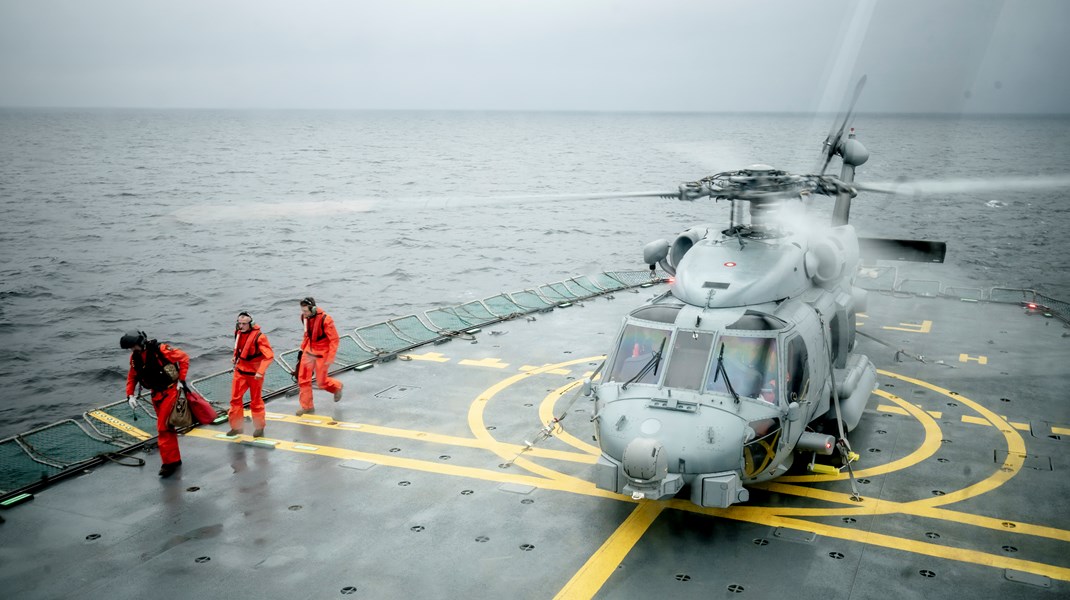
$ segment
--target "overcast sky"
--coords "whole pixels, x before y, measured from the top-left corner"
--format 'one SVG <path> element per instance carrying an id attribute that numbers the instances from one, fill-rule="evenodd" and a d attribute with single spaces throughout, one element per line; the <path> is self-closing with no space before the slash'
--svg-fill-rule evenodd
<path id="1" fill-rule="evenodd" d="M 860 112 L 1070 113 L 1070 2 L 1063 0 L 825 0 L 300 0 L 211 1 L 97 0 L 0 0 L 0 106 L 669 111 L 835 111 L 860 73 L 869 77 Z"/>

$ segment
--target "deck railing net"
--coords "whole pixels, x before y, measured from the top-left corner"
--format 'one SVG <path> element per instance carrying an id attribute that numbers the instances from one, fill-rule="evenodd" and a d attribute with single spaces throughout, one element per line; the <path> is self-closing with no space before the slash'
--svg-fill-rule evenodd
<path id="1" fill-rule="evenodd" d="M 581 297 L 591 297 L 627 287 L 635 287 L 652 281 L 648 271 L 623 271 L 580 277 L 511 294 L 502 294 L 452 307 L 427 310 L 422 316 L 412 315 L 358 328 L 350 335 L 342 335 L 331 373 L 337 373 L 379 361 L 419 346 L 443 341 L 455 335 L 468 335 L 480 326 L 555 307 Z M 156 436 L 156 419 L 147 392 L 138 398 L 138 409 L 131 409 L 126 400 L 98 407 L 83 413 L 81 421 L 68 419 L 0 441 L 0 497 L 8 497 L 65 474 L 105 455 L 123 451 L 145 442 L 152 442 Z M 268 401 L 298 387 L 291 373 L 297 368 L 297 348 L 278 353 L 265 373 L 263 396 Z M 229 369 L 189 381 L 222 415 L 229 409 L 233 372 Z"/>

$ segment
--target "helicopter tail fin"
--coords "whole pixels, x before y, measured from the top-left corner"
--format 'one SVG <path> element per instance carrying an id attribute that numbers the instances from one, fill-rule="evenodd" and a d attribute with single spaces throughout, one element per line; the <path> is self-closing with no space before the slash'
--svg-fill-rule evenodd
<path id="1" fill-rule="evenodd" d="M 864 261 L 885 260 L 936 263 L 943 263 L 946 253 L 946 243 L 923 240 L 912 240 L 859 237 L 859 253 Z"/>

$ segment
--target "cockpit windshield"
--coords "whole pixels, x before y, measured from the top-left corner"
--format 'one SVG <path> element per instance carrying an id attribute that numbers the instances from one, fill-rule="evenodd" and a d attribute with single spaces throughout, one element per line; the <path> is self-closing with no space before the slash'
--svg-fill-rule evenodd
<path id="1" fill-rule="evenodd" d="M 668 348 L 665 344 L 670 335 L 671 331 L 632 324 L 628 324 L 625 328 L 619 345 L 612 361 L 612 369 L 607 380 L 612 381 L 628 382 L 642 371 L 661 348 L 666 355 Z M 639 378 L 632 383 L 641 383 L 656 384 L 663 370 L 664 359 L 657 368 L 650 368 Z"/>
<path id="2" fill-rule="evenodd" d="M 734 392 L 741 397 L 761 399 L 772 404 L 777 404 L 777 344 L 775 338 L 743 337 L 727 336 L 723 335 L 714 349 L 706 385 L 706 391 L 731 394 L 725 380 L 725 373 Z M 724 344 L 723 361 L 724 373 L 719 369 L 717 363 L 721 355 L 720 346 Z"/>

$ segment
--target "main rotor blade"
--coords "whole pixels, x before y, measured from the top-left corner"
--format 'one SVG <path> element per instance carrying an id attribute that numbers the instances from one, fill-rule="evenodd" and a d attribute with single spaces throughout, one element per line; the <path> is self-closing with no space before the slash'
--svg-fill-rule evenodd
<path id="1" fill-rule="evenodd" d="M 860 256 L 867 259 L 935 263 L 943 263 L 946 255 L 946 243 L 926 240 L 887 239 L 858 236 Z"/>
<path id="2" fill-rule="evenodd" d="M 848 126 L 856 104 L 860 96 L 867 78 L 864 74 L 859 80 L 854 90 L 852 99 L 849 105 L 847 112 L 842 121 L 838 130 L 833 127 L 825 141 L 826 147 L 825 146 L 824 161 L 818 174 L 823 175 L 836 152 L 844 133 Z"/>
<path id="3" fill-rule="evenodd" d="M 1045 191 L 1049 190 L 1070 189 L 1070 175 L 1052 176 L 1010 177 L 994 179 L 908 180 L 889 182 L 853 182 L 848 184 L 857 190 L 888 194 L 910 196 L 940 194 L 1016 192 Z"/>
<path id="4" fill-rule="evenodd" d="M 528 204 L 532 203 L 637 198 L 681 198 L 680 190 L 659 191 L 605 192 L 570 194 L 557 194 L 477 197 L 467 196 L 354 198 L 338 200 L 271 202 L 245 202 L 231 205 L 187 206 L 176 211 L 172 214 L 181 221 L 192 223 L 237 220 L 259 220 L 279 218 L 335 216 L 350 213 L 367 213 L 397 211 L 430 211 L 454 208 Z"/>

